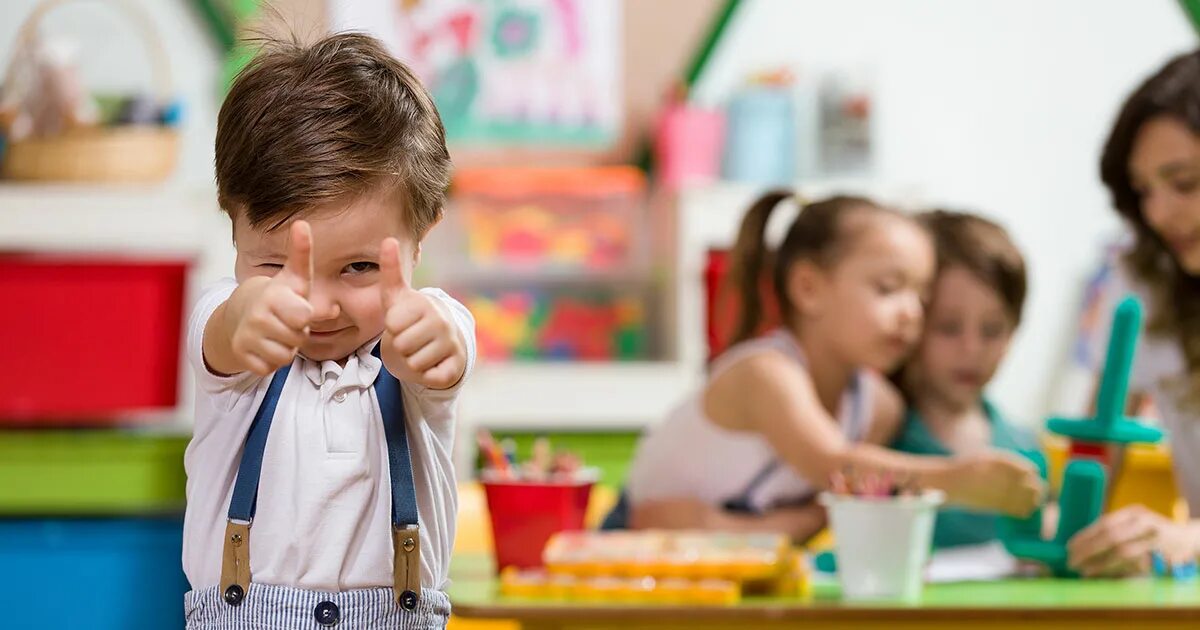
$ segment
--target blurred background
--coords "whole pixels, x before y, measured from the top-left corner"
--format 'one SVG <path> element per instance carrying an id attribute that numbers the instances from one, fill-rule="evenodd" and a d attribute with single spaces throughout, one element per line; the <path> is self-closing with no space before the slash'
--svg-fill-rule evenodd
<path id="1" fill-rule="evenodd" d="M 0 4 L 0 54 L 8 54 L 0 103 L 0 295 L 0 362 L 10 370 L 0 389 L 0 545 L 47 572 L 87 570 L 76 550 L 59 556 L 22 541 L 92 540 L 87 552 L 130 556 L 122 535 L 174 550 L 183 495 L 182 453 L 190 428 L 191 379 L 180 353 L 183 319 L 201 288 L 233 271 L 229 221 L 216 207 L 212 163 L 216 115 L 226 87 L 251 52 L 237 43 L 247 33 L 293 33 L 304 40 L 331 30 L 369 30 L 379 36 L 430 85 L 445 121 L 457 170 L 446 218 L 431 236 L 419 281 L 446 288 L 469 307 L 477 318 L 480 365 L 462 398 L 457 463 L 464 482 L 475 471 L 474 429 L 484 427 L 523 453 L 543 434 L 600 469 L 604 486 L 619 487 L 636 437 L 700 382 L 707 357 L 723 344 L 716 287 L 742 211 L 768 187 L 789 186 L 809 197 L 836 191 L 866 194 L 905 208 L 949 207 L 978 212 L 1005 225 L 1028 256 L 1032 287 L 1022 328 L 990 394 L 1013 418 L 1034 426 L 1052 412 L 1077 412 L 1087 405 L 1089 347 L 1081 314 L 1108 251 L 1123 233 L 1098 178 L 1099 150 L 1122 98 L 1154 67 L 1197 43 L 1186 5 L 1175 0 L 839 0 L 327 0 L 6 0 Z M 177 575 L 178 553 L 149 553 L 127 576 Z M 167 615 L 178 615 L 174 577 L 147 586 L 164 589 Z M 477 510 L 464 535 L 486 528 Z"/>

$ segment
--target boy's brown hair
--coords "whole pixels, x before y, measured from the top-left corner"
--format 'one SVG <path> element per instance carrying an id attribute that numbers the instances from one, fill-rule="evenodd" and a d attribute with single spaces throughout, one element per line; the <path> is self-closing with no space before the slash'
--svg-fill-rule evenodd
<path id="1" fill-rule="evenodd" d="M 934 210 L 918 215 L 918 220 L 933 237 L 937 254 L 938 274 L 952 266 L 961 266 L 999 294 L 1014 326 L 1020 323 L 1027 290 L 1026 266 L 1022 255 L 1004 228 L 993 222 L 973 214 L 943 210 Z"/>
<path id="2" fill-rule="evenodd" d="M 234 82 L 219 112 L 215 148 L 215 162 L 219 204 L 232 218 L 242 213 L 252 227 L 271 229 L 285 222 L 290 216 L 321 204 L 395 189 L 402 201 L 407 226 L 418 241 L 441 217 L 451 166 L 443 125 L 430 95 L 409 68 L 389 54 L 379 40 L 360 33 L 341 33 L 306 46 L 295 41 L 270 41 Z"/>

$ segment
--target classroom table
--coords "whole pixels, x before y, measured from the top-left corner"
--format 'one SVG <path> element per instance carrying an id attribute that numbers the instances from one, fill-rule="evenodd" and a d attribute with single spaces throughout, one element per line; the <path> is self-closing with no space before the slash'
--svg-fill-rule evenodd
<path id="1" fill-rule="evenodd" d="M 733 606 L 668 605 L 537 601 L 501 597 L 488 556 L 473 554 L 454 557 L 449 592 L 455 616 L 465 620 L 502 619 L 517 621 L 525 630 L 598 630 L 610 628 L 624 630 L 705 630 L 715 628 L 893 629 L 962 628 L 985 630 L 1020 627 L 1024 630 L 1084 628 L 1134 630 L 1200 628 L 1200 582 L 1145 578 L 1109 580 L 1024 579 L 927 585 L 920 601 L 912 603 L 856 603 L 840 601 L 837 585 L 818 581 L 809 596 L 786 598 L 747 597 Z"/>

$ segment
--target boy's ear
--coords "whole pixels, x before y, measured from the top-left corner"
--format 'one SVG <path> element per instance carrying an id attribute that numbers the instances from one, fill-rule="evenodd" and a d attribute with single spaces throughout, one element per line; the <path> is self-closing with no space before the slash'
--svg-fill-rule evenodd
<path id="1" fill-rule="evenodd" d="M 823 312 L 828 290 L 828 280 L 825 270 L 810 261 L 802 260 L 793 264 L 788 272 L 786 289 L 789 300 L 799 314 L 808 318 L 819 318 Z"/>

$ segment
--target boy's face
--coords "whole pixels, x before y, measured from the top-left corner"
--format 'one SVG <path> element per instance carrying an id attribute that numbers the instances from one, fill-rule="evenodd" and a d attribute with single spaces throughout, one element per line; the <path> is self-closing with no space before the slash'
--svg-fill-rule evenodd
<path id="1" fill-rule="evenodd" d="M 951 266 L 939 274 L 927 317 L 927 325 L 914 361 L 916 385 L 944 401 L 963 406 L 977 404 L 986 385 L 991 380 L 1006 352 L 1014 330 L 1014 324 L 999 293 L 962 266 Z"/>
<path id="2" fill-rule="evenodd" d="M 335 202 L 299 213 L 286 223 L 270 231 L 252 228 L 240 213 L 234 220 L 234 237 L 237 254 L 235 277 L 239 283 L 255 276 L 273 276 L 281 269 L 288 252 L 289 227 L 292 220 L 302 218 L 310 223 L 312 234 L 313 278 L 309 298 L 314 312 L 308 340 L 300 349 L 301 354 L 314 361 L 344 359 L 384 331 L 384 314 L 380 283 L 379 260 L 381 242 L 388 237 L 395 237 L 401 245 L 401 260 L 404 276 L 408 279 L 419 255 L 419 247 L 404 223 L 397 199 L 389 195 L 379 194 L 360 198 L 351 202 Z"/>

